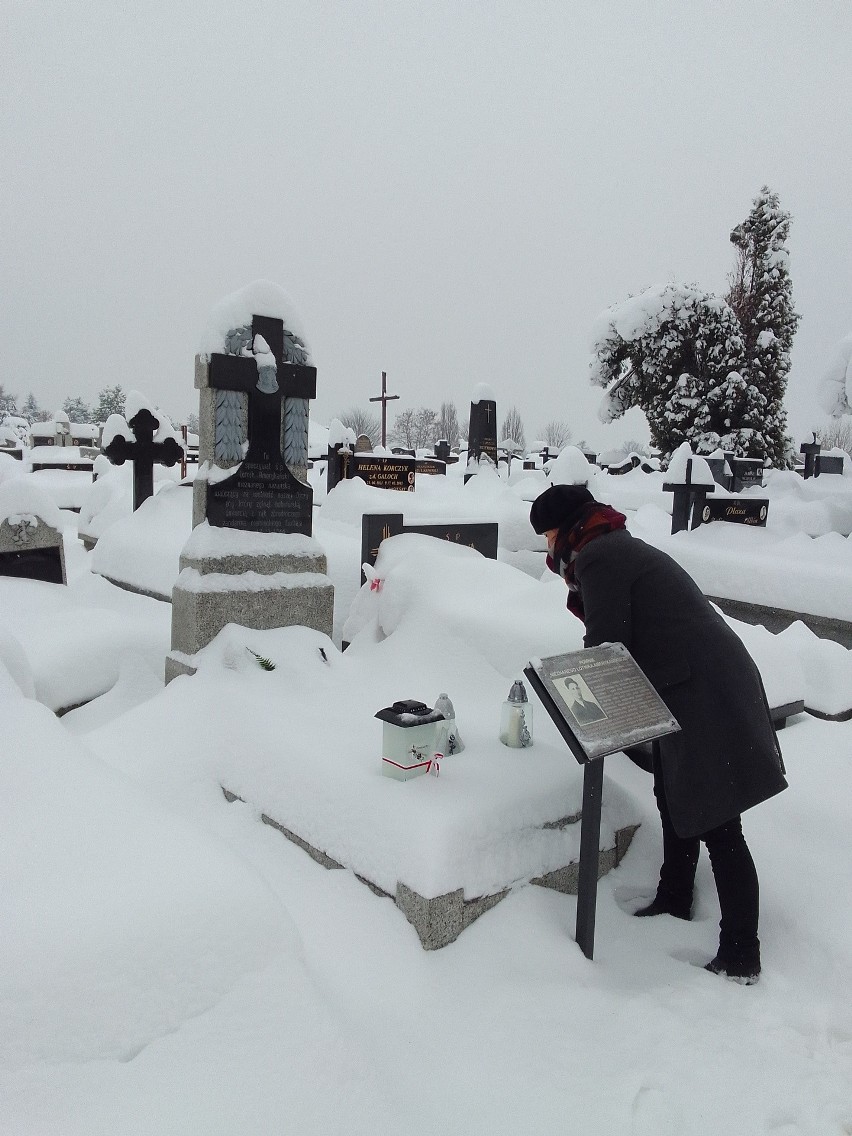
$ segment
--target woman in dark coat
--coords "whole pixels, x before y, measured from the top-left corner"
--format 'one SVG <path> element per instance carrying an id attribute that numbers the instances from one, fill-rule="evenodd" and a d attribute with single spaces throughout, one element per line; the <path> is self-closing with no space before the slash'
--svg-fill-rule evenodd
<path id="1" fill-rule="evenodd" d="M 530 513 L 533 529 L 548 538 L 548 566 L 565 579 L 569 589 L 568 608 L 585 622 L 584 646 L 591 647 L 607 642 L 623 642 L 679 723 L 682 731 L 660 739 L 653 767 L 655 792 L 663 826 L 663 863 L 655 900 L 635 915 L 668 914 L 690 919 L 694 880 L 701 841 L 708 847 L 721 910 L 719 950 L 706 969 L 745 982 L 755 982 L 760 971 L 757 874 L 741 828 L 740 813 L 786 788 L 783 764 L 759 672 L 738 636 L 729 628 L 689 576 L 671 557 L 627 533 L 624 515 L 594 499 L 584 486 L 554 485 L 536 499 Z"/>

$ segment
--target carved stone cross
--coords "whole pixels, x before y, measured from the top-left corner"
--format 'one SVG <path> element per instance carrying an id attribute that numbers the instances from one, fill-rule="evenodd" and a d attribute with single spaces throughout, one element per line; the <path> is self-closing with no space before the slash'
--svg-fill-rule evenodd
<path id="1" fill-rule="evenodd" d="M 252 354 L 212 354 L 209 366 L 209 386 L 217 391 L 243 392 L 248 396 L 247 451 L 236 472 L 217 480 L 210 479 L 207 491 L 207 519 L 211 525 L 256 531 L 312 534 L 312 489 L 294 476 L 281 446 L 287 446 L 287 421 L 282 425 L 282 412 L 288 400 L 306 400 L 316 396 L 316 371 L 314 367 L 287 361 L 285 357 L 285 334 L 283 320 L 253 315 L 251 327 Z M 298 466 L 307 461 L 307 417 L 305 412 L 304 425 L 293 445 L 299 452 Z M 217 412 L 217 447 L 222 426 Z"/>
<path id="2" fill-rule="evenodd" d="M 136 441 L 130 442 L 122 435 L 116 435 L 103 452 L 112 464 L 121 465 L 128 460 L 133 461 L 133 510 L 137 510 L 146 499 L 153 495 L 153 465 L 160 464 L 168 467 L 176 465 L 182 458 L 184 451 L 175 438 L 170 437 L 161 442 L 154 442 L 153 437 L 160 425 L 159 421 L 147 408 L 141 408 L 128 423 Z"/>

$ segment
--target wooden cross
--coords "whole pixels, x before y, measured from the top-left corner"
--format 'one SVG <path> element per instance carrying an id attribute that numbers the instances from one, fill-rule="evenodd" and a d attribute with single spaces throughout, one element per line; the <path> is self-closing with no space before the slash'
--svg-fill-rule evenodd
<path id="1" fill-rule="evenodd" d="M 170 437 L 161 442 L 154 442 L 153 437 L 160 425 L 159 421 L 147 408 L 141 408 L 128 423 L 136 441 L 130 442 L 122 435 L 116 435 L 103 452 L 112 464 L 121 465 L 128 460 L 133 461 L 133 510 L 137 510 L 145 500 L 153 495 L 153 465 L 158 464 L 170 467 L 180 462 L 185 452 L 175 438 Z"/>
<path id="2" fill-rule="evenodd" d="M 254 315 L 251 327 L 252 345 L 259 334 L 267 343 L 276 365 L 274 374 L 263 375 L 255 355 L 211 354 L 208 383 L 212 389 L 245 392 L 248 397 L 248 450 L 237 472 L 221 481 L 209 484 L 207 492 L 207 517 L 211 525 L 259 531 L 296 532 L 311 534 L 312 490 L 295 477 L 286 464 L 281 449 L 281 420 L 283 399 L 314 399 L 316 391 L 316 367 L 287 362 L 284 358 L 284 324 L 281 319 Z"/>
<path id="3" fill-rule="evenodd" d="M 372 397 L 368 400 L 371 402 L 381 402 L 382 406 L 381 419 L 381 444 L 383 448 L 386 447 L 386 420 L 387 402 L 393 400 L 399 399 L 399 395 L 388 395 L 386 392 L 386 372 L 382 371 L 382 392 L 380 396 Z"/>

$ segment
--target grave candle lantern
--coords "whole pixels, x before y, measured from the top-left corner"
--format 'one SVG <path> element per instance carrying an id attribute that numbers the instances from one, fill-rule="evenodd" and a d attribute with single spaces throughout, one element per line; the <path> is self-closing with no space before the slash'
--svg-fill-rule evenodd
<path id="1" fill-rule="evenodd" d="M 525 748 L 533 745 L 532 728 L 532 707 L 528 700 L 524 683 L 518 680 L 513 683 L 508 696 L 502 707 L 499 736 L 502 743 L 511 748 Z"/>
<path id="2" fill-rule="evenodd" d="M 436 750 L 436 724 L 445 722 L 442 712 L 416 700 L 402 700 L 377 712 L 375 717 L 383 722 L 382 757 L 382 773 L 395 779 L 405 781 L 428 772 Z"/>

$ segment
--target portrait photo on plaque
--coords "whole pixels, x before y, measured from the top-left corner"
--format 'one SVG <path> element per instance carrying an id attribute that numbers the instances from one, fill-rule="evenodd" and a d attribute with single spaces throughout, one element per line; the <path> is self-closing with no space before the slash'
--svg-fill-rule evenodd
<path id="1" fill-rule="evenodd" d="M 602 721 L 608 717 L 585 680 L 579 675 L 569 675 L 561 677 L 554 678 L 552 682 L 561 695 L 570 713 L 579 725 L 589 725 L 593 723 Z"/>
<path id="2" fill-rule="evenodd" d="M 582 763 L 680 731 L 680 726 L 627 649 L 621 643 L 613 643 L 566 654 L 531 660 L 524 673 L 576 758 Z"/>

